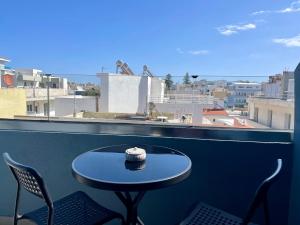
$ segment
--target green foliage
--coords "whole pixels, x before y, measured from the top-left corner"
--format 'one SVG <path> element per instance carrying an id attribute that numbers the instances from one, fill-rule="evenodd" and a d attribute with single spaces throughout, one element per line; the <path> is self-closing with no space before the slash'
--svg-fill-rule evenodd
<path id="1" fill-rule="evenodd" d="M 151 117 L 152 117 L 155 110 L 156 110 L 156 106 L 153 102 L 149 102 L 149 112 Z"/>
<path id="2" fill-rule="evenodd" d="M 185 85 L 191 84 L 191 82 L 190 78 L 189 73 L 186 73 L 184 77 L 183 78 L 183 84 L 187 84 Z"/>
<path id="3" fill-rule="evenodd" d="M 175 82 L 173 82 L 171 74 L 167 74 L 165 79 L 166 89 L 166 90 L 170 90 L 173 86 L 173 83 Z"/>
<path id="4" fill-rule="evenodd" d="M 87 90 L 86 90 L 84 94 L 82 95 L 87 96 L 100 96 L 100 89 L 96 88 L 98 89 L 92 88 Z"/>

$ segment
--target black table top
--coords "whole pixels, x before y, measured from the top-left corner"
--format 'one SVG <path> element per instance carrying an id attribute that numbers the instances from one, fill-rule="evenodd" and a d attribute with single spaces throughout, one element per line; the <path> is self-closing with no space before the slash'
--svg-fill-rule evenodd
<path id="1" fill-rule="evenodd" d="M 188 156 L 176 150 L 160 146 L 142 145 L 117 145 L 115 146 L 108 146 L 84 153 L 75 158 L 72 164 L 72 171 L 75 178 L 80 182 L 93 187 L 101 189 L 120 191 L 142 191 L 161 188 L 178 183 L 188 177 L 191 171 L 192 163 Z M 144 148 L 147 154 L 146 161 L 135 163 L 125 161 L 125 149 L 136 147 Z"/>

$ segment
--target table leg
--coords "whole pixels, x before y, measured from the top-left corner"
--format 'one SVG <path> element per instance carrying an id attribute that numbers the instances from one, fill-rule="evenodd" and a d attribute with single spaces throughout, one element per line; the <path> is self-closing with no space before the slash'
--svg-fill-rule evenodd
<path id="1" fill-rule="evenodd" d="M 143 221 L 139 218 L 141 217 L 137 217 L 137 223 L 140 225 L 144 225 Z"/>
<path id="2" fill-rule="evenodd" d="M 115 192 L 115 193 L 117 196 L 125 206 L 127 210 L 127 212 L 126 225 L 135 225 L 139 224 L 140 225 L 144 225 L 144 224 L 140 218 L 138 216 L 138 212 L 137 214 L 139 204 L 146 192 L 144 191 L 142 192 L 138 192 L 138 194 L 134 197 L 131 196 L 129 192 L 121 193 L 123 192 Z"/>

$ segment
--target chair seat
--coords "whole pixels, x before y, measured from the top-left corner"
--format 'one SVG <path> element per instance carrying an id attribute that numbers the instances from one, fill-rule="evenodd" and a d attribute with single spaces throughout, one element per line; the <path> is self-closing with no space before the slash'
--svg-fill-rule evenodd
<path id="1" fill-rule="evenodd" d="M 222 210 L 218 209 L 204 203 L 199 203 L 185 220 L 180 223 L 180 225 L 240 225 L 242 221 L 242 219 L 226 212 Z M 257 224 L 249 223 L 249 225 L 255 225 Z"/>
<path id="2" fill-rule="evenodd" d="M 111 220 L 111 219 L 118 218 L 123 219 L 122 215 L 106 208 L 100 205 L 93 200 L 86 194 L 84 192 L 78 191 L 63 198 L 53 203 L 54 207 L 54 220 L 53 225 L 87 225 L 102 224 Z M 29 219 L 35 222 L 39 225 L 47 225 L 48 213 L 48 207 L 43 207 L 23 215 L 22 218 Z"/>

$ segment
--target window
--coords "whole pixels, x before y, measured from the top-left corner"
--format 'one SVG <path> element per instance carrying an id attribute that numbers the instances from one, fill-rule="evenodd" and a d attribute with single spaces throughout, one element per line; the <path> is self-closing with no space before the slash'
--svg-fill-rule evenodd
<path id="1" fill-rule="evenodd" d="M 27 105 L 27 110 L 28 112 L 32 112 L 32 104 L 28 104 L 30 105 Z"/>

